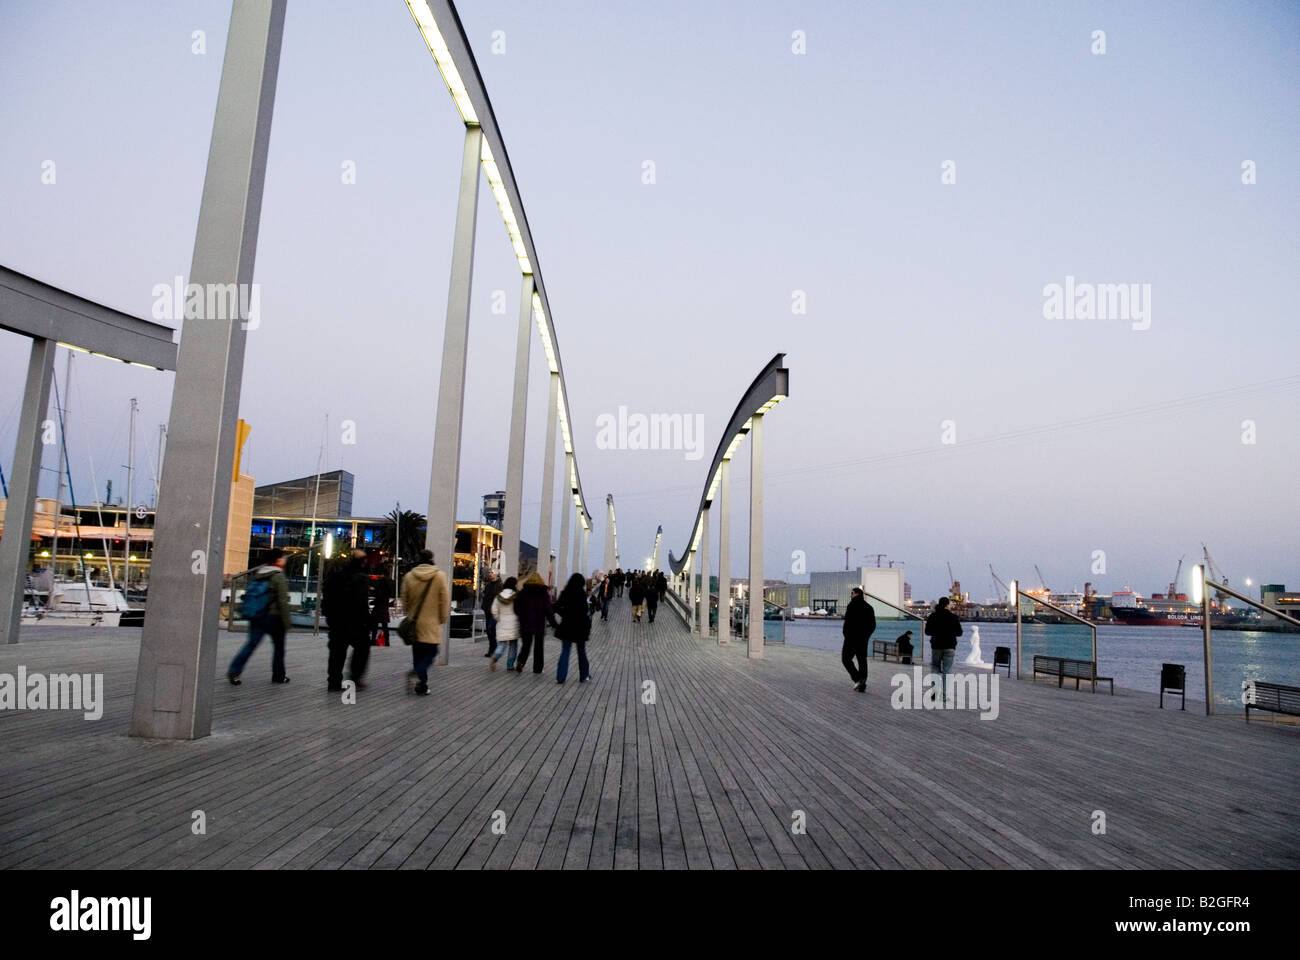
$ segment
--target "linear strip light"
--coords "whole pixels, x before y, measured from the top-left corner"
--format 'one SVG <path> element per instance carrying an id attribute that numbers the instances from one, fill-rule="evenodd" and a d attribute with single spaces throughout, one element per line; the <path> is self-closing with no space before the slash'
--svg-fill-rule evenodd
<path id="1" fill-rule="evenodd" d="M 548 364 L 549 369 L 551 373 L 559 373 L 555 350 L 551 338 L 546 316 L 540 296 L 536 291 L 532 296 L 533 311 L 535 315 Z"/>
<path id="2" fill-rule="evenodd" d="M 479 122 L 469 97 L 468 92 L 433 16 L 426 0 L 407 0 L 407 4 L 431 52 L 456 105 L 466 124 L 478 124 Z"/>
<path id="3" fill-rule="evenodd" d="M 534 272 L 524 245 L 521 232 L 497 164 L 494 159 L 486 137 L 481 140 L 481 162 L 501 214 L 522 273 L 528 276 Z"/>

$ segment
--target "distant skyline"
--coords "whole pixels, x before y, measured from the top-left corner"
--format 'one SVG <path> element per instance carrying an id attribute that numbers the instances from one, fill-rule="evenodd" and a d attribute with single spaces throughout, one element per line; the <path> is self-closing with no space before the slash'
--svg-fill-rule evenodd
<path id="1" fill-rule="evenodd" d="M 1035 563 L 1053 589 L 1163 591 L 1184 554 L 1182 585 L 1204 542 L 1233 582 L 1300 584 L 1293 515 L 1300 482 L 1300 344 L 1295 264 L 1300 263 L 1300 7 L 1290 3 L 714 4 L 487 1 L 459 8 L 516 171 L 548 289 L 567 382 L 582 483 L 595 520 L 588 565 L 601 563 L 606 492 L 614 495 L 624 565 L 642 564 L 662 523 L 662 558 L 685 547 L 711 455 L 740 394 L 773 353 L 786 352 L 791 395 L 766 418 L 766 577 L 806 581 L 792 569 L 841 570 L 850 544 L 853 567 L 901 560 L 918 599 L 947 590 L 947 563 L 977 601 L 994 594 L 987 567 L 1036 585 Z M 315 473 L 328 417 L 321 468 L 354 472 L 356 514 L 426 509 L 462 123 L 403 2 L 288 4 L 257 261 L 262 323 L 249 337 L 240 415 L 253 425 L 242 463 L 263 484 Z M 195 0 L 186 4 L 21 2 L 0 6 L 0 264 L 133 314 L 150 317 L 154 287 L 188 271 L 231 2 Z M 503 488 L 520 276 L 487 184 L 480 195 L 458 516 L 477 517 L 483 494 Z M 128 399 L 138 397 L 137 486 L 151 494 L 158 427 L 168 416 L 172 377 L 78 354 L 68 429 L 78 500 L 125 493 Z M 547 387 L 545 357 L 533 338 L 522 539 L 536 541 Z M 692 426 L 691 449 L 636 449 L 601 434 L 623 406 L 629 416 L 679 415 Z M 10 474 L 28 341 L 0 332 L 0 465 Z M 734 460 L 733 575 L 745 575 L 748 445 Z M 54 494 L 53 454 L 47 455 L 41 493 Z"/>

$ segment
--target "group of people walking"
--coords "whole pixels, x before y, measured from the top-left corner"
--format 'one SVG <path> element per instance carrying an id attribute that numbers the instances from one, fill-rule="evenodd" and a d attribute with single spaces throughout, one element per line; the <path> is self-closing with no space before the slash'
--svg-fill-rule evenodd
<path id="1" fill-rule="evenodd" d="M 633 622 L 641 622 L 643 616 L 654 623 L 658 607 L 668 589 L 668 580 L 661 570 L 650 572 L 624 572 L 620 567 L 608 574 L 598 570 L 587 588 L 593 610 L 598 607 L 601 612 L 601 621 L 608 621 L 609 602 L 622 596 L 625 586 L 628 591 L 632 609 Z"/>
<path id="2" fill-rule="evenodd" d="M 502 582 L 495 571 L 490 574 L 481 602 L 487 625 L 489 669 L 495 671 L 502 656 L 506 657 L 506 670 L 522 673 L 531 655 L 533 674 L 544 672 L 544 645 L 546 626 L 550 626 L 562 644 L 556 673 L 557 684 L 566 682 L 572 648 L 577 647 L 580 684 L 592 679 L 586 647 L 590 634 L 590 618 L 585 577 L 574 572 L 555 601 L 546 582 L 536 570 L 525 578 L 521 587 L 514 576 Z"/>
<path id="3" fill-rule="evenodd" d="M 534 675 L 544 672 L 545 635 L 548 624 L 562 644 L 557 666 L 557 684 L 566 682 L 572 648 L 576 647 L 580 684 L 592 679 L 586 647 L 596 609 L 607 622 L 610 602 L 628 591 L 634 624 L 646 617 L 652 624 L 669 585 L 663 572 L 625 572 L 620 568 L 608 574 L 598 570 L 590 580 L 574 572 L 556 599 L 538 571 L 528 574 L 521 587 L 514 576 L 503 581 L 493 570 L 484 588 L 480 607 L 485 614 L 490 671 L 506 656 L 506 670 L 521 674 L 531 657 Z M 387 634 L 389 600 L 386 581 L 382 577 L 373 599 L 365 552 L 357 549 L 325 579 L 322 607 L 328 626 L 327 690 L 342 691 L 345 665 L 357 690 L 364 690 L 371 645 Z M 274 549 L 265 563 L 253 570 L 241 604 L 241 616 L 249 622 L 247 639 L 226 670 L 229 683 L 238 686 L 249 658 L 268 635 L 273 643 L 272 683 L 288 684 L 285 660 L 285 637 L 291 625 L 285 550 Z M 401 579 L 400 601 L 412 626 L 412 668 L 408 674 L 408 693 L 428 695 L 428 671 L 438 653 L 452 605 L 447 575 L 434 564 L 432 552 L 424 550 L 417 565 Z M 860 587 L 854 587 L 844 616 L 842 662 L 857 691 L 865 693 L 870 655 L 869 642 L 876 628 L 876 615 Z M 941 597 L 925 622 L 923 633 L 931 638 L 931 666 L 942 678 L 943 698 L 947 701 L 947 679 L 952 670 L 961 623 L 949 609 L 949 597 Z M 911 630 L 897 638 L 900 659 L 911 662 Z"/>
<path id="4" fill-rule="evenodd" d="M 851 591 L 850 600 L 845 612 L 842 629 L 843 634 L 842 661 L 853 682 L 855 691 L 865 692 L 870 655 L 869 641 L 876 628 L 875 609 L 867 602 L 863 589 L 855 586 Z M 947 679 L 952 670 L 958 638 L 963 632 L 959 618 L 949 610 L 949 598 L 945 596 L 937 601 L 934 609 L 924 622 L 924 634 L 931 638 L 931 669 L 941 676 L 943 697 L 947 702 Z M 910 664 L 913 648 L 910 630 L 896 639 L 900 661 Z"/>
<path id="5" fill-rule="evenodd" d="M 357 548 L 323 579 L 321 609 L 327 624 L 327 691 L 343 691 L 345 666 L 356 690 L 364 690 L 371 645 L 388 646 L 391 593 L 386 577 L 380 576 L 373 586 L 365 552 Z M 247 639 L 228 667 L 227 678 L 232 685 L 240 685 L 246 664 L 263 639 L 269 636 L 273 644 L 272 683 L 289 683 L 285 662 L 285 638 L 291 624 L 285 550 L 273 549 L 266 562 L 253 570 L 240 605 L 240 615 L 249 622 Z M 434 565 L 432 552 L 422 551 L 419 563 L 403 577 L 400 593 L 403 607 L 412 623 L 412 668 L 408 674 L 408 692 L 419 695 L 428 694 L 428 673 L 442 641 L 443 626 L 450 616 L 451 600 L 446 574 Z"/>

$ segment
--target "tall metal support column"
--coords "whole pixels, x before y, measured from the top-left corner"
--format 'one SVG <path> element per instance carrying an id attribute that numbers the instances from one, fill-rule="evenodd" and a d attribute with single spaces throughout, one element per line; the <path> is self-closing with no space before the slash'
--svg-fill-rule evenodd
<path id="1" fill-rule="evenodd" d="M 605 538 L 604 565 L 606 572 L 612 572 L 615 567 L 615 549 L 614 538 L 615 522 L 612 496 L 607 495 L 607 512 Z"/>
<path id="2" fill-rule="evenodd" d="M 246 337 L 243 320 L 233 308 L 230 316 L 186 321 L 180 342 L 169 422 L 169 445 L 161 476 L 149 604 L 140 647 L 131 728 L 133 736 L 194 740 L 210 733 L 225 542 Z M 192 284 L 240 284 L 241 291 L 251 287 L 286 5 L 286 0 L 234 0 L 226 46 L 189 278 Z"/>
<path id="3" fill-rule="evenodd" d="M 748 657 L 756 659 L 764 658 L 764 612 L 765 608 L 763 581 L 763 497 L 762 474 L 763 458 L 762 435 L 762 413 L 755 413 L 752 418 L 749 439 L 751 447 L 750 515 L 749 522 L 749 608 Z"/>
<path id="4" fill-rule="evenodd" d="M 573 572 L 584 573 L 580 559 L 580 553 L 583 530 L 581 528 L 582 518 L 575 504 L 572 508 L 575 516 L 575 523 L 573 535 L 570 577 Z M 571 494 L 569 501 L 573 503 Z"/>
<path id="5" fill-rule="evenodd" d="M 574 511 L 574 507 L 571 489 L 572 465 L 572 454 L 566 452 L 564 464 L 564 480 L 561 487 L 561 522 L 560 545 L 556 561 L 555 588 L 558 592 L 562 588 L 567 575 L 567 562 L 569 546 L 570 518 Z"/>
<path id="6" fill-rule="evenodd" d="M 43 449 L 43 424 L 47 411 L 57 345 L 53 339 L 34 338 L 32 342 L 13 462 L 13 475 L 10 480 L 6 512 L 4 537 L 0 537 L 0 603 L 8 605 L 0 619 L 0 644 L 18 643 L 35 504 L 38 488 Z"/>
<path id="7" fill-rule="evenodd" d="M 533 275 L 527 274 L 523 276 L 516 356 L 512 414 L 509 437 L 502 553 L 504 572 L 501 580 L 517 576 L 519 568 L 519 545 L 521 538 L 521 506 L 522 502 L 527 405 L 531 338 L 533 327 L 532 315 Z"/>
<path id="8" fill-rule="evenodd" d="M 434 553 L 434 561 L 451 581 L 454 569 L 455 524 L 462 433 L 469 316 L 474 250 L 482 134 L 480 126 L 466 127 L 452 257 L 431 471 L 425 547 Z M 449 622 L 444 625 L 438 663 L 449 663 Z"/>
<path id="9" fill-rule="evenodd" d="M 710 580 L 711 576 L 710 563 L 710 509 L 707 505 L 702 512 L 702 530 L 700 556 L 701 564 L 701 600 L 698 632 L 701 638 L 707 639 L 710 635 Z"/>
<path id="10" fill-rule="evenodd" d="M 1214 701 L 1212 655 L 1212 630 L 1210 588 L 1212 582 L 1203 565 L 1194 568 L 1193 575 L 1202 577 L 1201 592 L 1201 601 L 1203 628 L 1203 651 L 1205 706 L 1207 716 L 1214 715 Z"/>
<path id="11" fill-rule="evenodd" d="M 720 478 L 718 500 L 720 509 L 719 536 L 719 610 L 718 643 L 722 645 L 729 644 L 731 633 L 730 598 L 731 587 L 730 570 L 730 459 L 724 459 L 720 466 Z"/>
<path id="12" fill-rule="evenodd" d="M 560 380 L 559 373 L 551 372 L 550 379 L 549 404 L 540 511 L 537 570 L 550 583 L 551 570 L 549 566 L 552 547 L 552 525 L 554 509 L 554 491 L 555 451 Z"/>
<path id="13" fill-rule="evenodd" d="M 590 517 L 587 517 L 587 523 L 582 530 L 582 546 L 580 568 L 579 568 L 585 577 L 590 576 L 590 570 L 588 564 L 588 545 L 590 530 Z"/>
<path id="14" fill-rule="evenodd" d="M 690 617 L 690 632 L 696 632 L 698 620 L 698 589 L 696 585 L 696 579 L 698 570 L 697 551 L 693 549 L 688 552 L 689 559 L 686 567 L 687 577 L 687 596 L 688 610 Z"/>

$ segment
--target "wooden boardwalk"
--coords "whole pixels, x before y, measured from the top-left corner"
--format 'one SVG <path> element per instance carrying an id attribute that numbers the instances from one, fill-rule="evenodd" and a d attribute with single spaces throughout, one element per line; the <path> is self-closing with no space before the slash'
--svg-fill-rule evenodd
<path id="1" fill-rule="evenodd" d="M 190 743 L 140 741 L 126 736 L 140 631 L 25 631 L 23 643 L 0 650 L 0 672 L 102 672 L 107 696 L 103 719 L 93 723 L 70 711 L 0 711 L 0 868 L 611 868 L 668 869 L 839 868 L 1300 867 L 1300 727 L 1156 710 L 1154 695 L 1117 689 L 1115 697 L 1002 679 L 999 718 L 982 721 L 976 711 L 894 710 L 889 677 L 907 668 L 873 661 L 867 694 L 856 694 L 833 653 L 769 646 L 764 662 L 747 661 L 742 644 L 722 648 L 693 639 L 668 608 L 654 624 L 631 624 L 627 599 L 612 606 L 610 624 L 596 624 L 590 646 L 595 682 L 555 684 L 558 641 L 547 638 L 544 674 L 489 672 L 482 642 L 455 641 L 450 666 L 434 670 L 428 699 L 405 695 L 406 647 L 374 650 L 368 688 L 351 705 L 324 690 L 325 640 L 298 633 L 289 639 L 289 686 L 269 684 L 269 643 L 256 653 L 238 689 L 224 682 L 224 669 L 242 637 L 222 637 L 212 737 Z M 1093 834 L 1094 810 L 1106 814 L 1106 834 Z M 195 810 L 206 817 L 206 834 L 192 832 Z"/>

